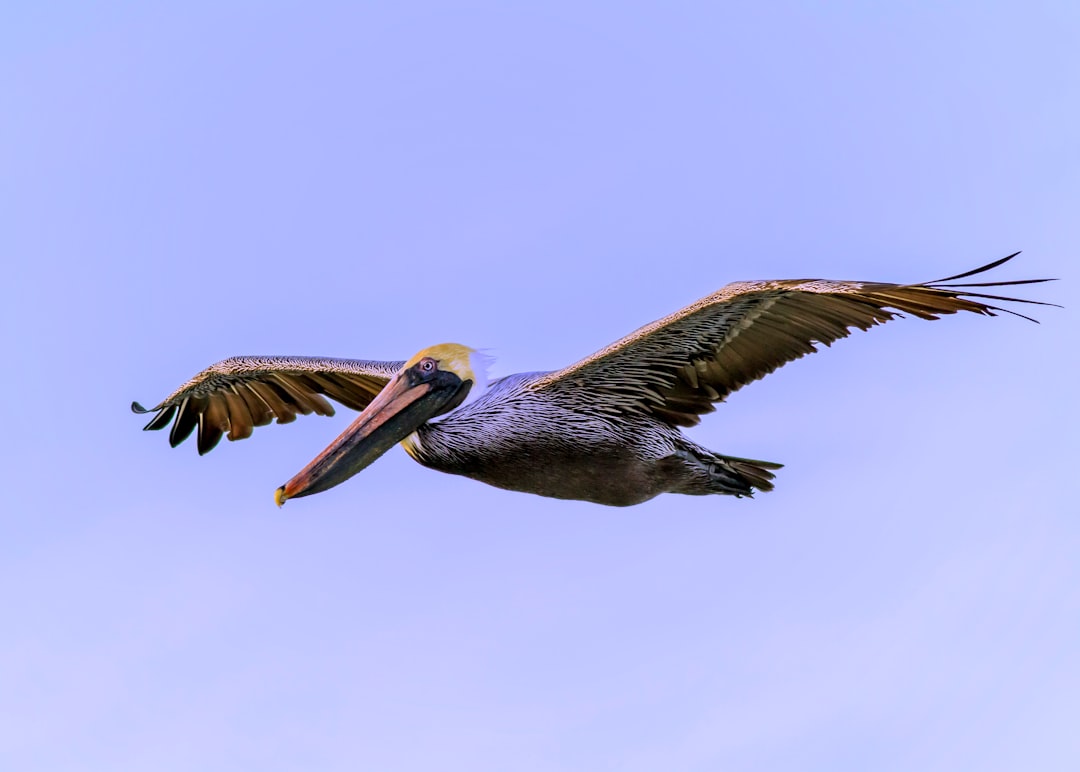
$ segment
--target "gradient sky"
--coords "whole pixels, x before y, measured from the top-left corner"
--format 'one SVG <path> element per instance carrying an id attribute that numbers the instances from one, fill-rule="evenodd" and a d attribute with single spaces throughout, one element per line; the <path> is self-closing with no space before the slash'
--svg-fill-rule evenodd
<path id="1" fill-rule="evenodd" d="M 1080 4 L 1062 3 L 253 3 L 23 3 L 0 11 L 0 252 L 3 256 L 5 494 L 0 529 L 0 769 L 210 772 L 299 770 L 1071 770 L 1080 768 L 1080 530 L 1074 487 L 1078 453 L 1076 269 L 1080 248 Z M 1041 326 L 1011 317 L 897 321 L 790 366 L 736 395 L 690 434 L 720 452 L 785 462 L 775 492 L 749 500 L 665 496 L 628 510 L 509 493 L 421 468 L 398 449 L 340 488 L 275 509 L 272 493 L 339 433 L 351 413 L 268 428 L 199 459 L 192 443 L 174 450 L 127 410 L 132 398 L 151 405 L 204 366 L 233 354 L 310 354 L 396 360 L 448 339 L 491 350 L 497 374 L 559 367 L 736 279 L 810 277 L 918 282 L 965 270 L 1023 248 L 997 278 L 1063 277 L 1016 292 L 1068 306 L 1036 309 Z"/>

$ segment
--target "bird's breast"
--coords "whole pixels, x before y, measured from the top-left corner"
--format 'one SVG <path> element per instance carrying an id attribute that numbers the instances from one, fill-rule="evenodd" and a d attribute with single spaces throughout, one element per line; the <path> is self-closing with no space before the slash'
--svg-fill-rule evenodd
<path id="1" fill-rule="evenodd" d="M 440 471 L 466 476 L 500 488 L 564 499 L 585 500 L 610 505 L 625 506 L 647 500 L 663 490 L 664 483 L 657 475 L 657 461 L 674 451 L 666 428 L 647 418 L 613 422 L 600 416 L 541 401 L 508 400 L 496 409 L 465 411 L 435 424 L 427 424 L 401 442 L 404 448 L 420 464 Z"/>

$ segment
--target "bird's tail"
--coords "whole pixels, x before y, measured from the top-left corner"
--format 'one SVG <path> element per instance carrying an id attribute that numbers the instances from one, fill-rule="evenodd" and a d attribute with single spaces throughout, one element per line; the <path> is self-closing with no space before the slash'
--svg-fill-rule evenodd
<path id="1" fill-rule="evenodd" d="M 776 477 L 772 470 L 777 470 L 783 467 L 783 464 L 772 462 L 715 454 L 715 458 L 743 478 L 752 487 L 763 492 L 770 492 L 774 487 L 772 480 Z"/>

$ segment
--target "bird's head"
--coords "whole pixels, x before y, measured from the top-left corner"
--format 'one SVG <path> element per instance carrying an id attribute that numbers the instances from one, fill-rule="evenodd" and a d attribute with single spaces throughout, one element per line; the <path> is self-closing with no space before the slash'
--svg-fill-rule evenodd
<path id="1" fill-rule="evenodd" d="M 275 498 L 279 506 L 286 500 L 324 491 L 341 483 L 362 470 L 425 423 L 443 418 L 487 389 L 486 357 L 478 351 L 459 344 L 447 343 L 425 348 L 409 359 L 354 421 L 338 438 L 286 484 L 277 489 Z"/>

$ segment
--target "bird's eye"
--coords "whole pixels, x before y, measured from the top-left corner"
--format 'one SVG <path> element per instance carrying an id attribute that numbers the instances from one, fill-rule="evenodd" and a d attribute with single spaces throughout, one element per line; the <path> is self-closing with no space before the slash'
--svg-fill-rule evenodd
<path id="1" fill-rule="evenodd" d="M 430 358 L 426 358 L 420 361 L 420 371 L 427 373 L 433 373 L 436 369 L 436 364 L 434 360 Z"/>

